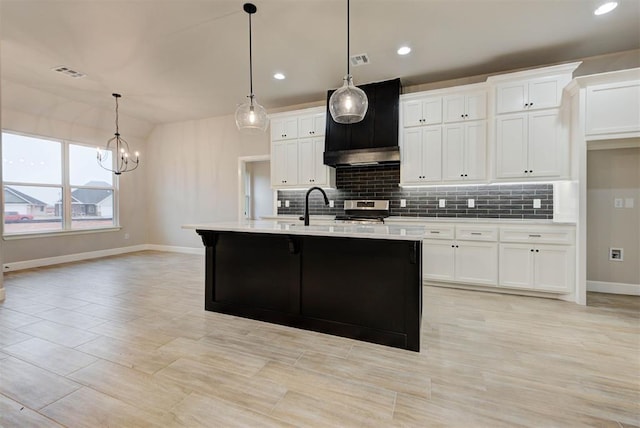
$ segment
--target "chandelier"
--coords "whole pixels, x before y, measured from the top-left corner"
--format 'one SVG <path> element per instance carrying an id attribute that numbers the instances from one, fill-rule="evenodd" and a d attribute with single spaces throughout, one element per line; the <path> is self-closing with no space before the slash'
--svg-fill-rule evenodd
<path id="1" fill-rule="evenodd" d="M 139 154 L 136 150 L 134 157 L 130 156 L 130 149 L 128 143 L 120 136 L 119 130 L 118 99 L 122 96 L 114 92 L 112 95 L 115 99 L 115 123 L 116 131 L 113 138 L 109 139 L 104 149 L 97 148 L 97 159 L 98 165 L 104 169 L 112 172 L 116 175 L 120 175 L 125 172 L 129 172 L 135 170 L 139 165 Z M 111 153 L 115 157 L 111 162 Z"/>

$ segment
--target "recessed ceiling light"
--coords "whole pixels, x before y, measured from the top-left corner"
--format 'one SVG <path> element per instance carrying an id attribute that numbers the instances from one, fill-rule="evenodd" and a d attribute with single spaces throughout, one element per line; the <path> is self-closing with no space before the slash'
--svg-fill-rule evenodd
<path id="1" fill-rule="evenodd" d="M 411 52 L 411 48 L 407 46 L 402 46 L 397 50 L 397 54 L 400 55 L 406 55 L 410 53 Z"/>
<path id="2" fill-rule="evenodd" d="M 602 15 L 610 12 L 615 9 L 618 5 L 618 3 L 616 2 L 607 2 L 598 7 L 594 12 L 594 15 Z"/>
<path id="3" fill-rule="evenodd" d="M 276 73 L 272 76 L 276 79 L 279 80 L 283 80 L 285 79 L 285 75 L 281 73 Z"/>

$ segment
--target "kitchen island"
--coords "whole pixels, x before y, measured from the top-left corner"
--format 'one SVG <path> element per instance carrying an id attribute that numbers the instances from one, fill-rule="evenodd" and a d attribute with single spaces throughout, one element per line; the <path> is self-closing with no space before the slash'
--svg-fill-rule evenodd
<path id="1" fill-rule="evenodd" d="M 305 329 L 416 351 L 420 350 L 420 332 L 422 297 L 422 240 L 425 228 L 419 226 L 349 225 L 337 225 L 307 226 L 267 221 L 245 222 L 184 225 L 184 228 L 193 229 L 201 236 L 206 249 L 205 272 L 205 309 Z"/>

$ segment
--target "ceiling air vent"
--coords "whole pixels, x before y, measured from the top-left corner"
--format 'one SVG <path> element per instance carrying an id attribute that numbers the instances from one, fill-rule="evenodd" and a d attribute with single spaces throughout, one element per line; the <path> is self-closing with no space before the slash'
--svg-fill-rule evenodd
<path id="1" fill-rule="evenodd" d="M 369 64 L 370 62 L 368 55 L 369 54 L 363 53 L 361 54 L 352 55 L 350 58 L 351 65 L 355 67 Z"/>
<path id="2" fill-rule="evenodd" d="M 84 73 L 77 71 L 65 66 L 59 66 L 51 69 L 51 70 L 65 75 L 74 78 L 81 78 L 87 76 Z"/>

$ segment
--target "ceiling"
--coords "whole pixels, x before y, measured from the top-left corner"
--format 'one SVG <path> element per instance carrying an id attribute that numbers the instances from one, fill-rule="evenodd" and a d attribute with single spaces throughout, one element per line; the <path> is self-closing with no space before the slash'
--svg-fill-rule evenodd
<path id="1" fill-rule="evenodd" d="M 112 92 L 121 92 L 120 112 L 143 123 L 155 124 L 231 114 L 249 92 L 248 59 L 248 18 L 240 0 L 0 0 L 1 70 L 4 105 L 20 110 L 56 110 L 53 106 L 44 106 L 42 94 L 48 94 L 50 103 L 74 105 L 78 115 L 112 114 L 113 104 Z M 618 0 L 620 6 L 609 15 L 593 16 L 593 11 L 600 0 L 351 0 L 351 54 L 368 53 L 371 64 L 351 69 L 356 85 L 400 76 L 404 86 L 559 62 L 608 53 L 640 48 L 640 0 Z M 254 90 L 258 101 L 268 109 L 323 100 L 327 89 L 339 86 L 346 71 L 346 0 L 255 0 L 258 11 L 252 18 L 253 34 Z M 61 64 L 86 74 L 86 78 L 74 79 L 49 70 Z M 409 55 L 400 58 L 395 51 L 405 43 L 413 49 Z M 281 81 L 273 79 L 274 72 L 282 72 L 288 77 Z"/>

